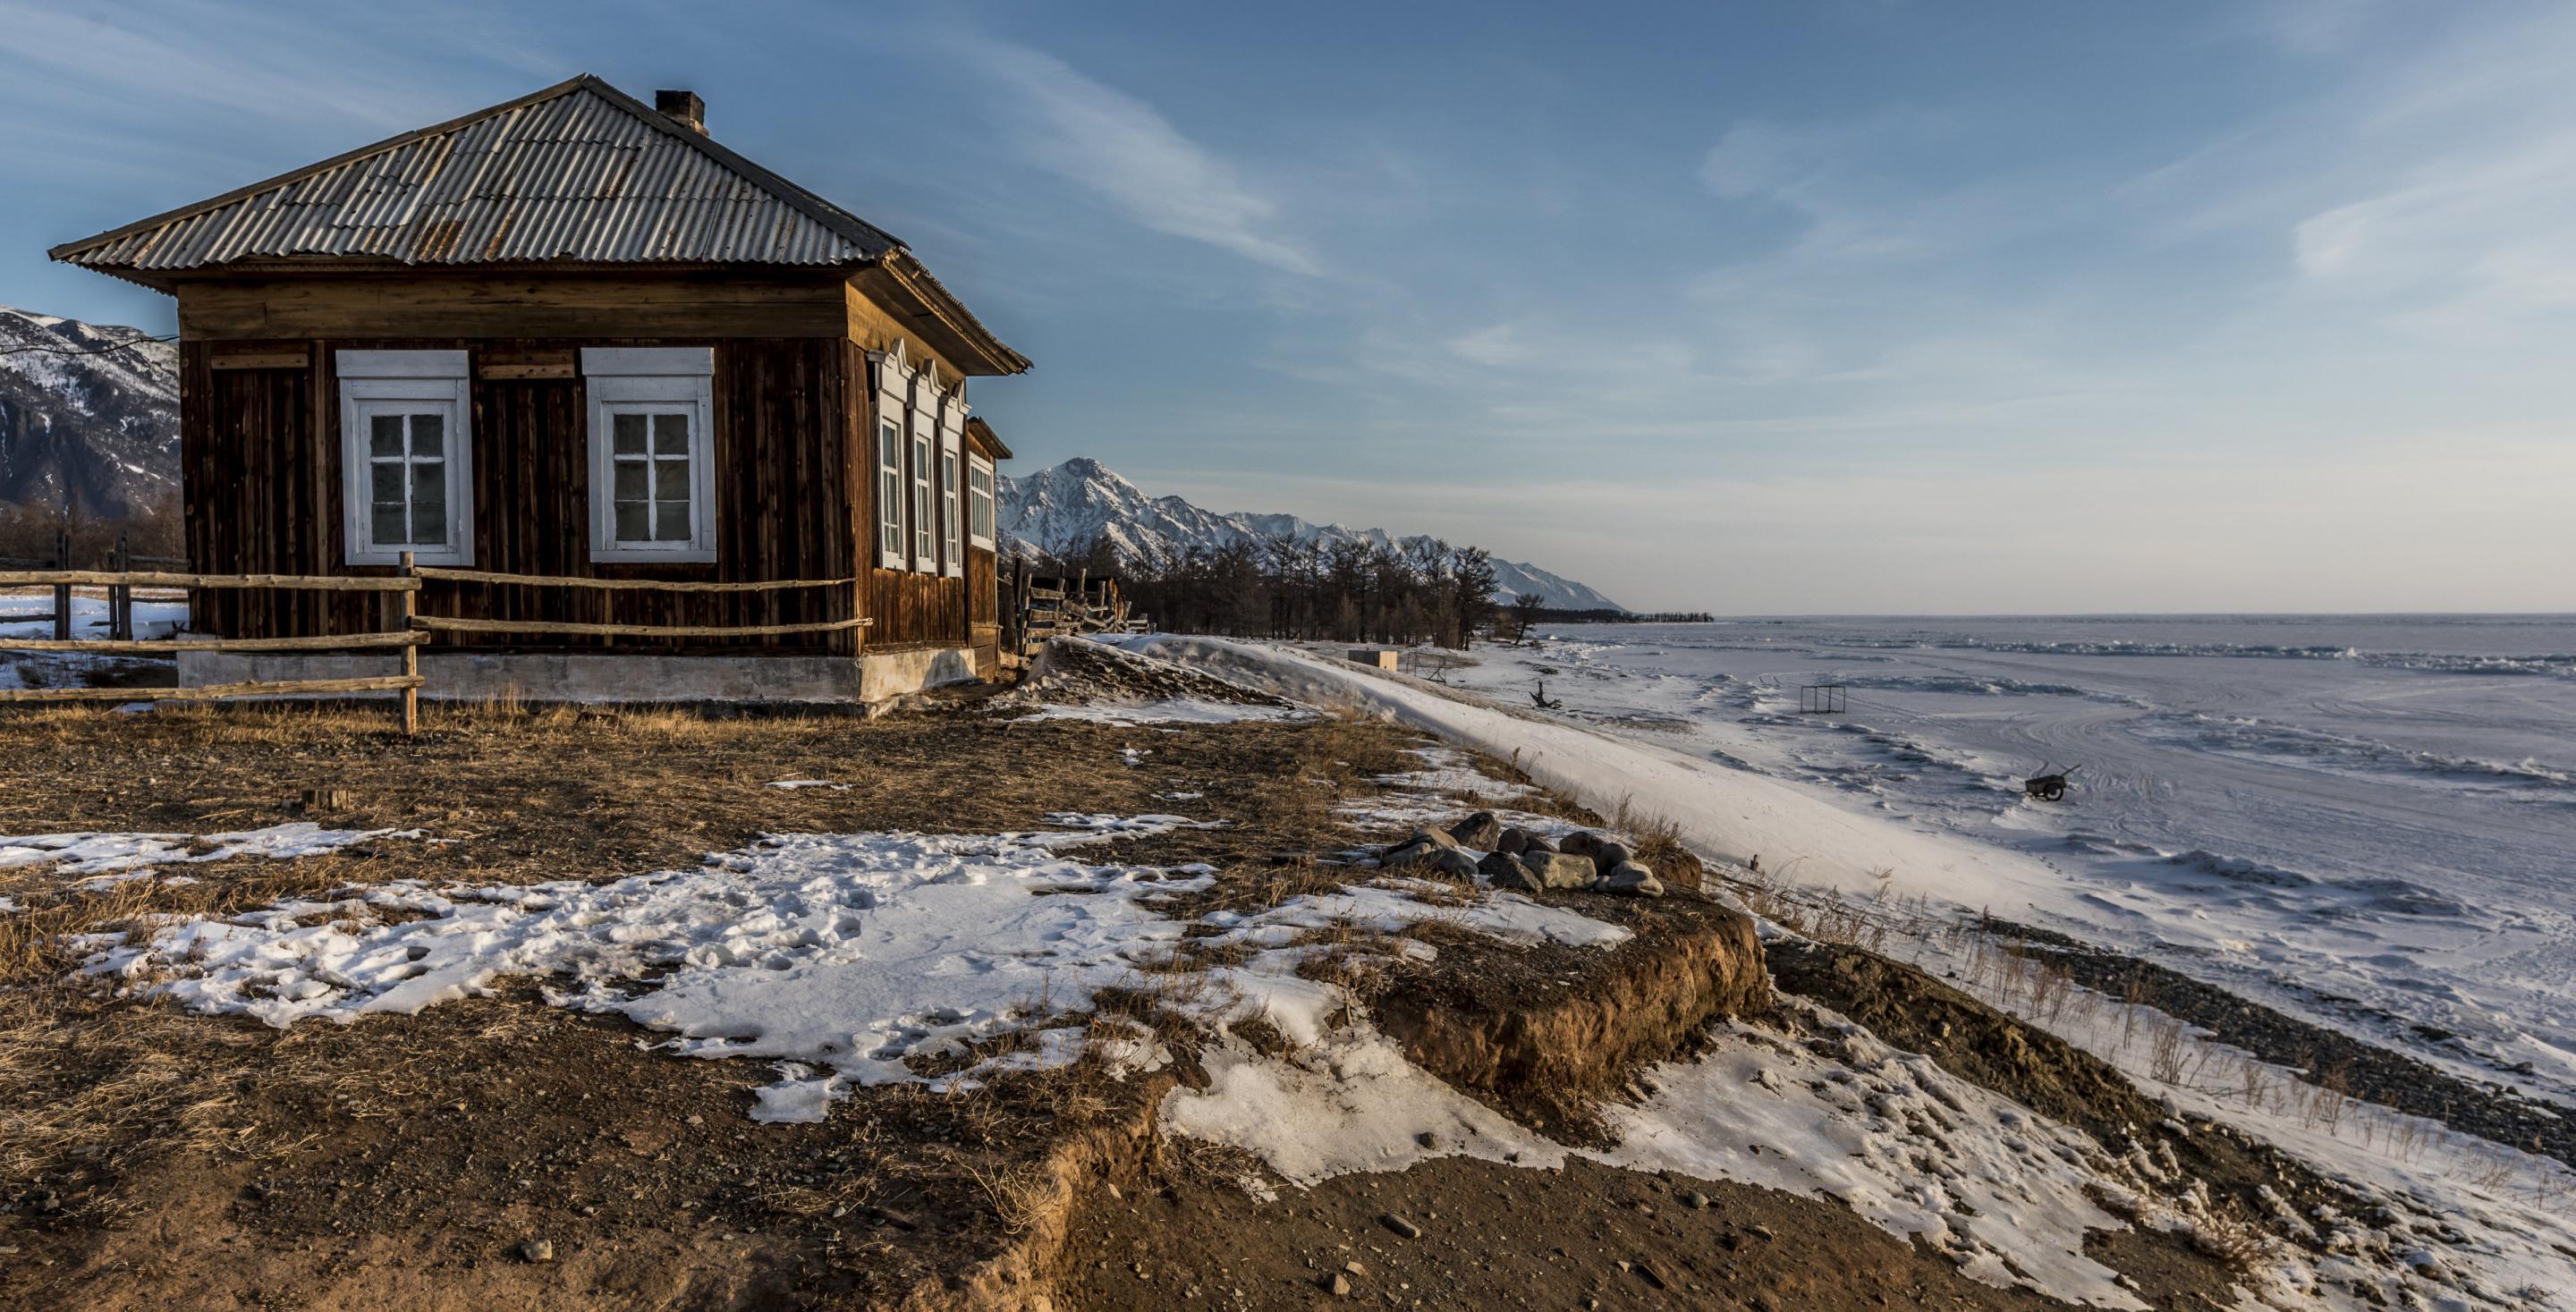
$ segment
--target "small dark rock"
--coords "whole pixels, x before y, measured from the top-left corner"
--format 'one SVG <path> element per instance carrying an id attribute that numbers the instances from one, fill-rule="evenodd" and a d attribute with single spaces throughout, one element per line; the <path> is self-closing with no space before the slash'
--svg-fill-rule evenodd
<path id="1" fill-rule="evenodd" d="M 1633 862 L 1623 862 L 1602 877 L 1601 886 L 1603 891 L 1632 896 L 1659 897 L 1664 895 L 1665 889 L 1648 868 Z"/>
<path id="2" fill-rule="evenodd" d="M 1590 854 L 1596 866 L 1603 874 L 1607 874 L 1621 864 L 1634 859 L 1634 853 L 1626 844 L 1612 840 L 1602 840 L 1595 845 Z"/>
<path id="3" fill-rule="evenodd" d="M 1487 855 L 1476 867 L 1477 872 L 1485 876 L 1493 888 L 1524 892 L 1541 891 L 1546 886 L 1530 870 L 1521 859 L 1498 851 Z"/>
<path id="4" fill-rule="evenodd" d="M 1497 838 L 1494 850 L 1502 854 L 1516 856 L 1526 849 L 1531 837 L 1528 833 L 1516 827 L 1508 827 L 1503 829 Z"/>
<path id="5" fill-rule="evenodd" d="M 1479 811 L 1450 826 L 1447 832 L 1459 846 L 1482 851 L 1497 849 L 1503 828 L 1492 811 Z"/>
<path id="6" fill-rule="evenodd" d="M 1386 850 L 1380 857 L 1381 867 L 1391 870 L 1399 870 L 1430 863 L 1435 853 L 1451 850 L 1427 842 L 1413 841 Z"/>
<path id="7" fill-rule="evenodd" d="M 1564 853 L 1589 858 L 1598 847 L 1601 841 L 1599 837 L 1587 831 L 1575 831 L 1564 836 L 1556 842 L 1555 849 Z"/>
<path id="8" fill-rule="evenodd" d="M 513 1251 L 522 1261 L 533 1264 L 550 1262 L 554 1260 L 554 1247 L 550 1239 L 539 1237 L 531 1237 L 521 1242 Z"/>
<path id="9" fill-rule="evenodd" d="M 1381 1216 L 1380 1221 L 1384 1227 L 1403 1238 L 1410 1239 L 1419 1239 L 1422 1234 L 1420 1227 L 1400 1216 L 1391 1213 Z"/>

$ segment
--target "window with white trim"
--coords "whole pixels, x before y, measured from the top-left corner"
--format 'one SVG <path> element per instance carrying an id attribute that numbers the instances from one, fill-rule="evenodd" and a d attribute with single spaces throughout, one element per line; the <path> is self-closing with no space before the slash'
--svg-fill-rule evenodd
<path id="1" fill-rule="evenodd" d="M 940 478 L 941 518 L 943 537 L 943 570 L 951 577 L 962 576 L 964 557 L 962 538 L 963 527 L 961 511 L 961 454 L 955 446 L 944 446 L 941 453 Z"/>
<path id="2" fill-rule="evenodd" d="M 880 567 L 901 568 L 906 560 L 902 509 L 905 500 L 903 465 L 904 440 L 900 424 L 889 415 L 881 415 L 878 424 L 879 485 L 877 499 L 880 530 Z"/>
<path id="3" fill-rule="evenodd" d="M 339 379 L 345 556 L 354 565 L 397 565 L 401 552 L 412 551 L 418 564 L 472 565 L 471 388 L 466 351 L 335 351 L 335 370 Z"/>
<path id="4" fill-rule="evenodd" d="M 967 519 L 968 540 L 972 546 L 987 550 L 996 550 L 995 527 L 995 470 L 993 465 L 979 456 L 970 456 L 967 477 L 968 498 Z"/>
<path id="5" fill-rule="evenodd" d="M 932 443 L 932 417 L 918 406 L 913 412 L 912 453 L 911 475 L 913 492 L 911 509 L 914 543 L 913 569 L 922 572 L 935 572 L 937 565 L 934 549 Z"/>
<path id="6" fill-rule="evenodd" d="M 912 567 L 927 575 L 938 570 L 938 522 L 933 520 L 930 459 L 930 442 L 938 431 L 938 398 L 930 390 L 930 374 L 923 370 L 919 381 L 914 381 L 912 396 Z"/>
<path id="7" fill-rule="evenodd" d="M 591 558 L 600 561 L 712 562 L 716 560 L 711 348 L 584 348 L 582 362 L 589 407 Z"/>

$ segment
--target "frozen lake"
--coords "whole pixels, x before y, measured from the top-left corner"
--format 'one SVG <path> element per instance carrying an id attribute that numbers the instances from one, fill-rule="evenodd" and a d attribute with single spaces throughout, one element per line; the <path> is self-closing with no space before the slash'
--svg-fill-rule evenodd
<path id="1" fill-rule="evenodd" d="M 2576 616 L 2211 616 L 2013 619 L 1817 617 L 1671 625 L 1563 625 L 1537 649 L 1490 647 L 1450 680 L 1526 706 L 1540 679 L 1564 716 L 1760 771 L 1851 807 L 2015 849 L 2063 875 L 2062 888 L 1989 909 L 2123 949 L 2466 1073 L 2564 1097 L 2576 1092 Z M 2018 780 L 2046 765 L 2081 766 L 2063 803 L 2025 801 Z M 1844 715 L 1801 714 L 1801 687 L 1835 681 L 1848 688 Z"/>

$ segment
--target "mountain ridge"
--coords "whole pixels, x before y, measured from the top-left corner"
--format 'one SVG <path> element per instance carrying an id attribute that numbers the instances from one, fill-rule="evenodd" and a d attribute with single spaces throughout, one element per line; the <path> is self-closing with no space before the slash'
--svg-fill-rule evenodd
<path id="1" fill-rule="evenodd" d="M 1336 523 L 1317 524 L 1286 512 L 1212 512 L 1175 495 L 1152 496 L 1093 457 L 1076 457 L 1026 475 L 1001 477 L 997 486 L 997 521 L 1009 550 L 1059 557 L 1081 550 L 1096 538 L 1104 538 L 1126 559 L 1166 568 L 1193 547 L 1210 549 L 1286 537 L 1302 542 L 1354 541 L 1396 550 L 1427 535 L 1396 536 L 1380 528 L 1353 529 Z M 1497 600 L 1509 601 L 1515 594 L 1536 594 L 1552 609 L 1625 609 L 1594 588 L 1529 564 L 1494 559 Z"/>
<path id="2" fill-rule="evenodd" d="M 71 507 L 104 516 L 122 516 L 174 495 L 178 487 L 178 376 L 176 348 L 132 327 L 95 325 L 0 305 L 0 503 Z"/>

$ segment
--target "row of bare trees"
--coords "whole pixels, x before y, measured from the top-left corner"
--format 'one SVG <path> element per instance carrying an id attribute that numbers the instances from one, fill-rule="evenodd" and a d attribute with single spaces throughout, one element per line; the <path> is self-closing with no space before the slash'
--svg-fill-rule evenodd
<path id="1" fill-rule="evenodd" d="M 1165 564 L 1128 560 L 1104 537 L 1065 557 L 1065 567 L 1118 578 L 1134 609 L 1163 630 L 1211 634 L 1463 648 L 1498 619 L 1494 602 L 1495 573 L 1489 552 L 1479 547 L 1456 547 L 1432 538 L 1410 538 L 1391 546 L 1356 540 L 1316 541 L 1282 537 L 1194 549 Z"/>
<path id="2" fill-rule="evenodd" d="M 63 506 L 0 502 L 0 559 L 52 559 L 59 533 L 68 533 L 73 564 L 92 568 L 105 560 L 122 534 L 137 555 L 175 557 L 185 555 L 181 512 L 176 494 L 147 503 L 123 516 L 105 516 Z"/>

